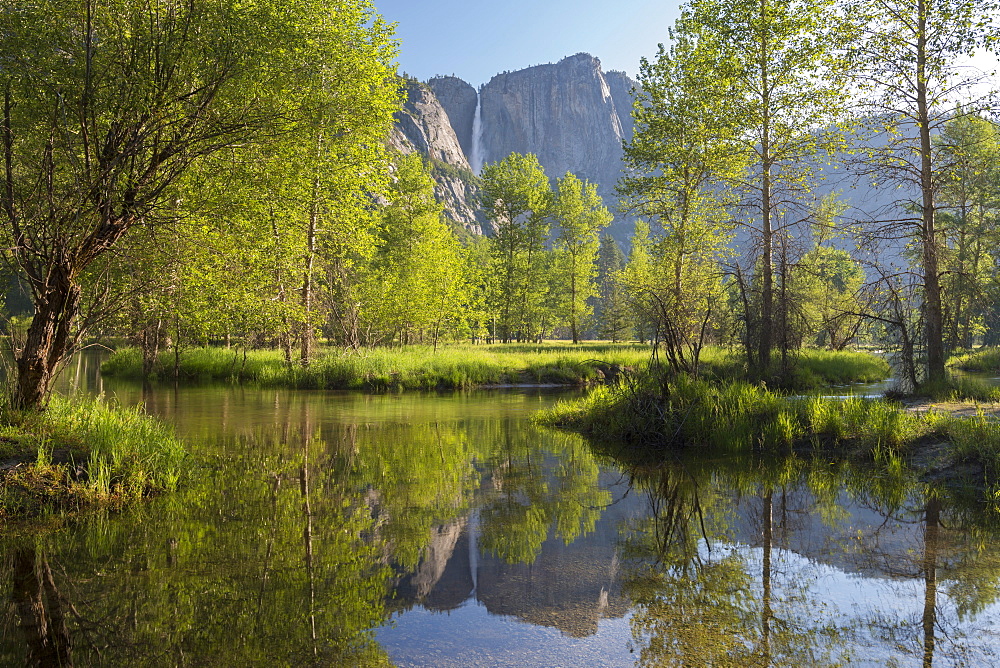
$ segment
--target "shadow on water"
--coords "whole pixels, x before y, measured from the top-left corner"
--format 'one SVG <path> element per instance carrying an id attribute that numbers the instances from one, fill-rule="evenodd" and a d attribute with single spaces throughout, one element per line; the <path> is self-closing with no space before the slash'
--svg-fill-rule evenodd
<path id="1" fill-rule="evenodd" d="M 75 519 L 48 533 L 0 536 L 0 555 L 10 599 L 0 609 L 0 665 L 269 665 L 273 664 L 447 666 L 811 665 L 990 665 L 1000 647 L 1000 558 L 989 548 L 998 535 L 996 504 L 919 481 L 897 462 L 866 465 L 799 457 L 718 457 L 702 451 L 655 464 L 610 457 L 575 435 L 536 429 L 525 418 L 559 396 L 540 392 L 373 395 L 215 387 L 160 388 L 104 383 L 86 360 L 70 370 L 79 389 L 102 390 L 171 420 L 192 444 L 192 477 L 181 491 L 116 516 L 99 513 Z"/>

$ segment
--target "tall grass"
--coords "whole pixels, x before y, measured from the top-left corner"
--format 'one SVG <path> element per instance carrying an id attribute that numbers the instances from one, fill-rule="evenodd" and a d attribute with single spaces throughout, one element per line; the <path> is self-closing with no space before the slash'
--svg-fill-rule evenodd
<path id="1" fill-rule="evenodd" d="M 917 389 L 915 394 L 928 397 L 936 401 L 961 401 L 965 400 L 995 402 L 1000 402 L 1000 387 L 988 384 L 982 379 L 957 375 L 953 375 L 943 380 L 923 382 Z"/>
<path id="2" fill-rule="evenodd" d="M 393 389 L 460 389 L 503 384 L 588 384 L 600 379 L 613 366 L 638 369 L 650 361 L 651 346 L 636 344 L 587 343 L 576 345 L 551 342 L 542 344 L 452 345 L 435 350 L 429 346 L 365 349 L 358 351 L 328 350 L 307 366 L 286 363 L 280 351 L 270 350 L 243 351 L 218 348 L 193 348 L 182 351 L 178 373 L 182 379 L 256 383 L 261 385 L 314 389 L 384 390 Z M 887 362 L 866 353 L 807 350 L 795 355 L 795 374 L 789 385 L 801 389 L 833 384 L 879 380 L 890 375 Z M 700 370 L 704 377 L 736 379 L 745 376 L 745 365 L 738 356 L 724 349 L 710 346 L 703 351 Z M 116 351 L 101 368 L 107 376 L 141 379 L 141 359 L 139 349 L 127 348 Z M 153 373 L 159 378 L 173 376 L 174 354 L 165 351 L 158 359 Z"/>
<path id="3" fill-rule="evenodd" d="M 9 452 L 16 464 L 0 481 L 0 515 L 20 515 L 92 505 L 123 505 L 147 495 L 174 490 L 182 474 L 184 448 L 168 426 L 142 413 L 139 408 L 123 408 L 111 406 L 96 398 L 53 398 L 48 409 L 42 413 L 5 411 L 0 429 L 0 439 L 16 445 L 15 451 Z"/>
<path id="4" fill-rule="evenodd" d="M 615 388 L 601 388 L 580 399 L 564 401 L 532 418 L 538 423 L 576 430 L 606 441 L 616 441 L 629 447 L 657 451 L 669 448 L 708 447 L 733 451 L 850 444 L 874 457 L 903 455 L 920 441 L 947 442 L 952 457 L 977 461 L 993 474 L 1000 471 L 1000 423 L 983 415 L 971 420 L 937 413 L 918 414 L 906 411 L 902 406 L 882 399 L 783 396 L 758 385 L 736 382 L 716 384 L 682 377 L 667 379 L 648 378 Z"/>
<path id="5" fill-rule="evenodd" d="M 251 382 L 266 386 L 281 386 L 309 389 L 345 389 L 368 390 L 404 389 L 462 389 L 488 385 L 519 384 L 584 384 L 595 380 L 611 365 L 635 368 L 648 362 L 651 347 L 637 344 L 584 344 L 577 346 L 547 343 L 536 345 L 458 345 L 439 348 L 436 352 L 431 346 L 365 349 L 358 351 L 329 350 L 306 366 L 286 363 L 280 351 L 259 350 L 244 352 L 219 348 L 196 348 L 183 351 L 179 372 L 183 379 Z M 135 379 L 141 377 L 141 358 L 138 349 L 127 348 L 116 351 L 102 366 L 102 373 L 111 376 Z M 173 354 L 163 353 L 158 359 L 153 373 L 162 378 L 172 376 Z"/>
<path id="6" fill-rule="evenodd" d="M 876 382 L 888 378 L 891 374 L 891 366 L 885 359 L 864 351 L 835 351 L 805 348 L 794 352 L 784 361 L 779 358 L 773 360 L 770 368 L 759 377 L 772 388 L 804 390 L 815 389 L 826 386 Z M 751 374 L 745 359 L 742 355 L 717 348 L 707 348 L 701 375 L 707 378 L 732 381 L 744 380 Z"/>
<path id="7" fill-rule="evenodd" d="M 948 365 L 967 371 L 972 371 L 987 372 L 991 373 L 1000 372 L 1000 347 L 989 347 L 953 356 L 948 362 Z"/>

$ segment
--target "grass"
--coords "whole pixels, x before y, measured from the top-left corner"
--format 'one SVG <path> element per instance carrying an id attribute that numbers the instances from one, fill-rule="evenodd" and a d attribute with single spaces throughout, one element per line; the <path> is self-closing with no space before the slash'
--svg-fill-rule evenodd
<path id="1" fill-rule="evenodd" d="M 923 382 L 916 390 L 915 395 L 927 397 L 935 401 L 960 401 L 967 400 L 989 402 L 1000 402 L 1000 386 L 991 385 L 978 378 L 959 376 L 952 376 L 944 380 Z"/>
<path id="2" fill-rule="evenodd" d="M 956 355 L 949 359 L 948 365 L 965 371 L 970 371 L 992 373 L 1000 372 L 1000 348 L 996 347 L 989 347 Z"/>
<path id="3" fill-rule="evenodd" d="M 935 413 L 918 414 L 906 411 L 901 405 L 881 399 L 785 396 L 761 386 L 740 382 L 715 383 L 681 377 L 669 379 L 649 377 L 616 387 L 599 388 L 582 398 L 563 402 L 532 417 L 536 423 L 579 431 L 602 441 L 623 443 L 628 448 L 660 453 L 671 448 L 703 447 L 731 451 L 849 446 L 852 452 L 876 459 L 906 455 L 925 443 L 947 443 L 952 460 L 979 462 L 991 480 L 1000 472 L 1000 423 L 983 415 L 970 419 Z"/>
<path id="4" fill-rule="evenodd" d="M 637 344 L 588 343 L 577 346 L 555 343 L 533 345 L 519 344 L 497 345 L 456 345 L 439 348 L 436 353 L 431 346 L 366 349 L 355 351 L 330 350 L 322 354 L 307 367 L 286 364 L 280 351 L 256 350 L 247 352 L 245 359 L 242 351 L 219 348 L 196 348 L 185 350 L 181 357 L 180 376 L 187 379 L 256 383 L 265 386 L 279 386 L 308 389 L 344 389 L 373 391 L 417 389 L 464 389 L 482 386 L 510 384 L 584 384 L 598 380 L 609 366 L 637 367 L 649 360 L 650 347 Z M 141 359 L 138 349 L 127 348 L 116 351 L 102 366 L 102 374 L 114 377 L 137 379 L 141 377 Z M 161 353 L 154 371 L 156 377 L 165 378 L 172 376 L 173 353 Z"/>
<path id="5" fill-rule="evenodd" d="M 307 367 L 286 364 L 280 351 L 268 350 L 241 351 L 219 348 L 195 348 L 183 350 L 179 369 L 182 379 L 235 382 L 308 389 L 339 389 L 373 391 L 396 390 L 464 389 L 510 384 L 585 385 L 602 379 L 612 366 L 638 369 L 648 362 L 651 350 L 647 345 L 588 342 L 575 346 L 569 343 L 551 342 L 539 344 L 451 345 L 434 350 L 429 346 L 365 349 L 358 351 L 327 350 Z M 884 360 L 866 353 L 807 350 L 795 355 L 795 377 L 784 379 L 787 386 L 803 389 L 853 382 L 868 382 L 889 377 L 889 366 Z M 736 356 L 723 349 L 710 346 L 702 352 L 701 375 L 712 378 L 737 378 L 745 374 L 745 364 Z M 140 380 L 141 360 L 138 349 L 126 348 L 116 351 L 101 367 L 106 376 Z M 157 360 L 153 376 L 165 379 L 173 375 L 173 354 L 165 351 Z"/>
<path id="6" fill-rule="evenodd" d="M 795 352 L 789 358 L 787 368 L 782 369 L 781 359 L 775 359 L 770 368 L 762 377 L 768 386 L 774 388 L 802 390 L 815 389 L 826 386 L 876 382 L 888 378 L 891 374 L 891 367 L 884 358 L 862 351 L 835 351 L 807 348 Z M 706 353 L 701 375 L 707 378 L 726 381 L 737 381 L 748 378 L 747 364 L 740 355 L 728 354 L 717 348 L 709 348 Z"/>
<path id="7" fill-rule="evenodd" d="M 180 477 L 185 453 L 182 445 L 168 426 L 144 414 L 137 408 L 128 409 L 111 406 L 96 398 L 75 398 L 71 400 L 55 396 L 44 413 L 4 411 L 0 434 L 0 517 L 32 516 L 51 512 L 72 511 L 92 506 L 119 507 L 149 495 L 174 490 Z"/>

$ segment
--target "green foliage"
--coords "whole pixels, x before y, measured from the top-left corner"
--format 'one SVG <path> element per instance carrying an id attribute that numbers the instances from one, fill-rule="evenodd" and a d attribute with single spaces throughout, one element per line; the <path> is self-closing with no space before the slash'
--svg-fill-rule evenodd
<path id="1" fill-rule="evenodd" d="M 963 64 L 961 59 L 979 49 L 994 47 L 996 36 L 993 20 L 1000 5 L 994 0 L 961 1 L 929 0 L 913 3 L 908 0 L 851 0 L 844 7 L 856 32 L 855 47 L 847 51 L 854 87 L 858 89 L 862 109 L 868 113 L 867 132 L 872 139 L 863 158 L 872 182 L 917 187 L 919 194 L 904 216 L 894 215 L 892 221 L 875 221 L 874 232 L 878 238 L 908 239 L 914 250 L 911 261 L 921 284 L 921 331 L 926 346 L 924 378 L 938 383 L 945 379 L 946 346 L 945 327 L 946 301 L 942 293 L 942 276 L 947 275 L 942 250 L 946 244 L 946 226 L 937 217 L 939 195 L 956 184 L 949 174 L 949 156 L 935 147 L 933 136 L 961 117 L 992 105 L 989 96 L 976 91 L 982 79 Z M 905 366 L 915 367 L 915 353 L 909 345 L 902 346 Z M 957 99 L 965 99 L 966 106 L 955 108 Z M 960 315 L 962 306 L 956 302 L 951 305 Z M 895 273 L 886 272 L 883 283 Z M 905 326 L 897 316 L 897 327 Z"/>
<path id="2" fill-rule="evenodd" d="M 161 340 L 197 339 L 212 327 L 249 336 L 266 329 L 298 330 L 306 354 L 316 320 L 313 266 L 321 241 L 341 242 L 340 258 L 365 250 L 358 223 L 384 177 L 383 144 L 400 97 L 393 71 L 397 48 L 391 30 L 367 0 L 352 0 L 332 6 L 307 0 L 285 3 L 262 0 L 223 4 L 200 0 L 184 3 L 58 1 L 0 10 L 0 85 L 6 189 L 0 192 L 5 260 L 18 268 L 33 294 L 37 331 L 20 354 L 18 404 L 37 409 L 43 405 L 57 366 L 79 343 L 87 327 L 112 315 L 125 316 L 152 357 Z M 292 286 L 302 289 L 298 299 L 291 299 Z"/>
<path id="3" fill-rule="evenodd" d="M 98 399 L 66 399 L 54 397 L 45 413 L 7 411 L 4 416 L 4 439 L 18 443 L 11 457 L 23 463 L 4 474 L 0 488 L 0 514 L 11 516 L 36 514 L 45 511 L 75 510 L 91 506 L 122 506 L 151 494 L 174 491 L 182 477 L 185 455 L 184 447 L 167 426 L 141 412 L 139 408 L 128 409 L 113 407 Z"/>
<path id="4" fill-rule="evenodd" d="M 358 288 L 360 327 L 366 334 L 364 344 L 408 342 L 426 331 L 434 342 L 445 334 L 456 331 L 463 322 L 468 290 L 465 263 L 457 239 L 442 217 L 442 207 L 434 198 L 434 184 L 418 154 L 397 157 L 389 202 L 380 212 L 381 218 L 375 230 L 376 244 L 370 262 L 359 270 L 361 282 Z"/>
<path id="5" fill-rule="evenodd" d="M 546 294 L 545 274 L 547 270 L 544 243 L 549 231 L 549 216 L 552 198 L 549 182 L 536 156 L 515 153 L 499 161 L 486 165 L 482 172 L 482 204 L 493 224 L 496 235 L 491 247 L 498 278 L 494 286 L 495 291 L 490 297 L 491 305 L 498 317 L 494 333 L 502 342 L 536 339 L 541 334 Z"/>
<path id="6" fill-rule="evenodd" d="M 563 320 L 569 323 L 573 343 L 578 343 L 586 320 L 591 315 L 588 300 L 597 295 L 594 278 L 600 231 L 612 221 L 612 215 L 604 206 L 594 184 L 582 182 L 572 173 L 558 179 L 551 206 L 552 214 L 556 225 L 554 279 L 561 287 L 556 289 L 566 295 L 565 304 L 560 310 Z"/>
<path id="7" fill-rule="evenodd" d="M 596 338 L 608 339 L 614 342 L 630 337 L 632 327 L 628 314 L 628 306 L 621 275 L 625 265 L 625 256 L 615 240 L 609 234 L 601 235 L 599 244 L 596 275 L 597 293 L 594 308 L 594 317 Z"/>
<path id="8" fill-rule="evenodd" d="M 996 204 L 1000 183 L 1000 133 L 995 123 L 979 115 L 969 114 L 948 120 L 934 140 L 936 156 L 943 164 L 942 184 L 937 199 L 945 246 L 942 250 L 941 262 L 945 269 L 942 281 L 946 351 L 953 351 L 959 347 L 970 348 L 977 337 L 996 327 L 996 321 L 987 315 L 996 309 L 997 297 L 995 268 L 999 236 Z"/>

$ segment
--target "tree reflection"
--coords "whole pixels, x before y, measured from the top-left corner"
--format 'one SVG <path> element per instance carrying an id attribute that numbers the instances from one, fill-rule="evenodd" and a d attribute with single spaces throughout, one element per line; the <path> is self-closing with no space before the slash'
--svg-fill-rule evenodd
<path id="1" fill-rule="evenodd" d="M 481 549 L 509 563 L 531 564 L 537 558 L 550 531 L 567 546 L 582 535 L 592 532 L 605 507 L 610 501 L 610 493 L 598 484 L 599 467 L 587 445 L 578 436 L 535 430 L 510 430 L 506 432 L 500 447 L 491 450 L 485 463 L 488 482 L 479 513 L 481 528 Z"/>
<path id="2" fill-rule="evenodd" d="M 373 629 L 384 621 L 390 575 L 369 507 L 359 503 L 330 477 L 314 472 L 327 469 L 328 444 L 309 435 L 293 436 L 277 456 L 266 454 L 268 435 L 234 448 L 246 453 L 240 464 L 204 470 L 205 479 L 173 497 L 161 499 L 120 518 L 91 517 L 80 527 L 47 537 L 36 553 L 10 538 L 9 553 L 14 555 L 13 590 L 22 630 L 46 641 L 38 646 L 61 655 L 36 661 L 36 665 L 68 665 L 68 638 L 73 637 L 73 659 L 81 665 L 179 665 L 215 663 L 230 665 L 388 665 L 388 659 L 374 639 Z M 18 642 L 7 633 L 0 640 L 0 657 L 18 657 Z"/>
<path id="3" fill-rule="evenodd" d="M 13 556 L 11 597 L 20 620 L 19 625 L 23 635 L 25 651 L 25 666 L 72 666 L 72 648 L 66 622 L 67 605 L 56 584 L 45 553 L 39 555 L 33 545 L 15 549 Z"/>

